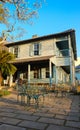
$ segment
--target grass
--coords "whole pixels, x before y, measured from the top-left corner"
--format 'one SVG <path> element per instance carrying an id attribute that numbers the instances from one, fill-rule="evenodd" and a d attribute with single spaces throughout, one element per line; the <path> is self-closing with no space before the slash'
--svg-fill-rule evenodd
<path id="1" fill-rule="evenodd" d="M 0 90 L 0 97 L 5 96 L 10 94 L 11 93 L 7 90 Z"/>

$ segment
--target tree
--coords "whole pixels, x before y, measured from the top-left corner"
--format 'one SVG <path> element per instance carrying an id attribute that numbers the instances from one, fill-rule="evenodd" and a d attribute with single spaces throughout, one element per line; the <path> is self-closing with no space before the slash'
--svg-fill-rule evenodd
<path id="1" fill-rule="evenodd" d="M 8 37 L 9 36 L 12 40 L 13 38 L 13 37 L 11 34 L 10 36 L 11 32 L 12 32 L 16 29 L 15 26 L 18 20 L 18 22 L 26 22 L 32 24 L 32 18 L 35 16 L 37 16 L 38 10 L 41 6 L 44 0 L 32 0 L 34 1 L 28 0 L 0 0 L 0 24 L 2 24 L 6 25 L 6 30 L 3 30 L 1 34 L 2 40 L 1 38 L 0 43 L 2 46 L 2 44 L 6 42 L 6 40 Z M 7 75 L 13 74 L 16 70 L 16 68 L 9 62 L 12 61 L 14 58 L 13 54 L 10 53 L 6 50 L 1 49 L 3 47 L 1 46 L 0 45 L 0 77 L 5 77 Z M 22 29 L 21 27 L 21 30 L 22 31 L 25 31 L 23 30 Z M 20 37 L 23 33 L 21 35 L 19 34 Z M 17 29 L 20 30 L 20 28 Z"/>
<path id="2" fill-rule="evenodd" d="M 15 26 L 18 20 L 19 23 L 20 22 L 25 22 L 30 24 L 34 23 L 33 22 L 32 18 L 36 16 L 37 16 L 38 12 L 38 9 L 41 7 L 42 3 L 46 0 L 32 0 L 34 1 L 28 0 L 0 0 L 0 22 L 1 24 L 5 23 L 3 24 L 7 25 L 7 29 L 6 30 L 2 32 L 2 36 L 7 35 L 6 37 L 8 37 L 12 31 L 16 30 Z M 22 29 L 21 27 L 21 31 L 23 31 Z"/>
<path id="3" fill-rule="evenodd" d="M 7 3 L 11 4 L 9 5 L 12 6 L 10 5 L 14 6 L 16 13 L 17 18 L 23 20 L 27 20 L 31 18 L 31 17 L 37 13 L 37 10 L 36 9 L 40 8 L 42 4 L 42 2 L 45 0 L 33 0 L 33 2 L 29 0 L 0 0 L 0 3 L 2 3 L 1 6 L 1 13 L 4 14 L 5 17 L 5 14 L 7 14 L 7 12 L 9 12 L 10 12 L 9 7 L 6 8 Z M 6 11 L 7 11 L 6 13 L 5 10 Z"/>
<path id="4" fill-rule="evenodd" d="M 4 79 L 11 74 L 14 74 L 16 70 L 16 67 L 11 63 L 9 62 L 15 59 L 15 57 L 12 53 L 8 52 L 7 48 L 2 44 L 0 44 L 0 85 L 3 79 Z M 3 49 L 3 47 L 4 47 L 4 48 Z"/>

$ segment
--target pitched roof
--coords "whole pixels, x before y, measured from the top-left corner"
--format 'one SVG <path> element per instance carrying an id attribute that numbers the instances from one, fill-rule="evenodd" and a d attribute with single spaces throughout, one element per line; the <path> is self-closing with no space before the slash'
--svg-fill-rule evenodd
<path id="1" fill-rule="evenodd" d="M 44 40 L 53 39 L 51 38 L 56 38 L 64 36 L 66 36 L 70 35 L 71 37 L 71 43 L 73 48 L 74 56 L 75 60 L 77 60 L 77 55 L 76 44 L 75 31 L 74 29 L 71 29 L 58 33 L 48 35 L 37 37 L 36 37 L 29 39 L 21 41 L 10 43 L 4 44 L 8 47 L 18 45 L 30 43 L 39 41 Z"/>

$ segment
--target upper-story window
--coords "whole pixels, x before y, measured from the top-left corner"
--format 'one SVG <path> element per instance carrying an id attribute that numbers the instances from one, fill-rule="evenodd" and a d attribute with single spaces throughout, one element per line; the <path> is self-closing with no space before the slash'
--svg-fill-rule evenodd
<path id="1" fill-rule="evenodd" d="M 39 55 L 39 45 L 40 44 L 36 43 L 34 45 L 34 55 Z"/>
<path id="2" fill-rule="evenodd" d="M 68 40 L 63 40 L 61 41 L 57 41 L 56 44 L 57 49 L 56 54 L 57 56 L 61 57 L 65 56 L 63 57 L 68 57 L 69 55 L 69 45 Z"/>
<path id="3" fill-rule="evenodd" d="M 13 53 L 17 59 L 19 56 L 19 46 L 13 46 L 15 47 L 10 47 L 9 50 L 9 52 Z"/>
<path id="4" fill-rule="evenodd" d="M 14 49 L 14 54 L 17 59 L 18 57 L 18 46 L 15 46 Z"/>
<path id="5" fill-rule="evenodd" d="M 30 51 L 29 49 L 30 55 L 31 56 L 36 56 L 41 54 L 41 43 L 35 43 L 30 45 Z"/>

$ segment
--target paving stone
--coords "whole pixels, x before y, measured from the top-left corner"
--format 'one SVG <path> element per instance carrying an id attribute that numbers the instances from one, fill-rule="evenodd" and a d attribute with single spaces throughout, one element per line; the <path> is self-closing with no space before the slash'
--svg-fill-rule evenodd
<path id="1" fill-rule="evenodd" d="M 77 112 L 78 113 L 80 109 L 80 108 L 72 107 L 71 110 L 71 112 Z"/>
<path id="2" fill-rule="evenodd" d="M 27 129 L 15 126 L 3 124 L 1 125 L 0 126 L 0 130 L 25 130 Z"/>
<path id="3" fill-rule="evenodd" d="M 16 95 L 12 95 L 12 98 L 8 97 L 4 99 L 5 98 L 0 98 L 0 130 L 35 130 L 79 130 L 80 128 L 80 121 L 79 123 L 80 115 L 80 97 L 75 95 L 76 96 L 72 95 L 63 98 L 51 97 L 52 95 L 51 96 L 47 98 L 47 96 L 46 95 L 45 100 L 43 105 L 43 107 L 41 103 L 38 109 L 33 109 L 33 108 L 31 105 L 30 108 L 27 108 L 27 106 L 20 105 L 19 102 L 17 105 L 16 99 Z"/>
<path id="4" fill-rule="evenodd" d="M 16 119 L 15 119 L 7 117 L 1 117 L 0 115 L 0 122 L 2 123 L 11 124 L 15 125 L 21 121 L 22 120 Z"/>
<path id="5" fill-rule="evenodd" d="M 26 115 L 22 114 L 24 115 L 21 114 L 17 116 L 16 117 L 16 118 L 21 119 L 29 120 L 33 121 L 37 121 L 36 120 L 40 118 L 37 116 L 33 116 L 25 114 Z"/>
<path id="6" fill-rule="evenodd" d="M 44 108 L 40 108 L 42 109 L 38 109 L 37 112 L 47 113 L 48 109 L 47 111 L 47 107 L 46 109 Z"/>
<path id="7" fill-rule="evenodd" d="M 33 114 L 34 115 L 44 117 L 50 117 L 51 118 L 55 116 L 55 114 L 43 113 L 38 112 Z"/>
<path id="8" fill-rule="evenodd" d="M 75 116 L 80 117 L 80 112 L 70 112 L 69 115 L 71 116 Z"/>
<path id="9" fill-rule="evenodd" d="M 52 124 L 63 125 L 64 124 L 64 120 L 57 119 L 53 119 L 41 117 L 38 121 L 41 122 Z"/>
<path id="10" fill-rule="evenodd" d="M 80 130 L 80 122 L 68 121 L 67 121 L 65 125 L 68 126 L 76 128 L 79 128 Z"/>
<path id="11" fill-rule="evenodd" d="M 15 117 L 16 115 L 16 114 L 8 112 L 2 112 L 1 111 L 0 116 L 5 116 L 3 115 L 10 117 Z"/>
<path id="12" fill-rule="evenodd" d="M 36 130 L 40 129 L 38 130 L 44 130 L 47 126 L 47 124 L 43 123 L 36 122 L 30 121 L 23 121 L 19 124 L 17 125 L 20 126 L 24 126 L 22 127 L 32 128 L 33 130 L 38 129 Z"/>
<path id="13" fill-rule="evenodd" d="M 45 130 L 80 130 L 76 128 L 74 128 L 66 127 L 62 126 L 51 125 Z"/>
<path id="14" fill-rule="evenodd" d="M 34 113 L 29 111 L 17 110 L 19 111 L 15 111 L 14 113 L 19 114 L 25 114 L 32 115 Z"/>
<path id="15" fill-rule="evenodd" d="M 56 115 L 55 118 L 61 119 L 65 119 L 66 121 L 67 116 L 65 115 Z"/>
<path id="16" fill-rule="evenodd" d="M 79 121 L 79 117 L 77 116 L 69 116 L 65 119 L 69 120 L 74 121 Z"/>
<path id="17" fill-rule="evenodd" d="M 0 108 L 3 113 L 3 111 L 6 112 L 13 112 L 15 110 L 11 110 L 13 109 L 7 108 L 2 107 Z"/>

